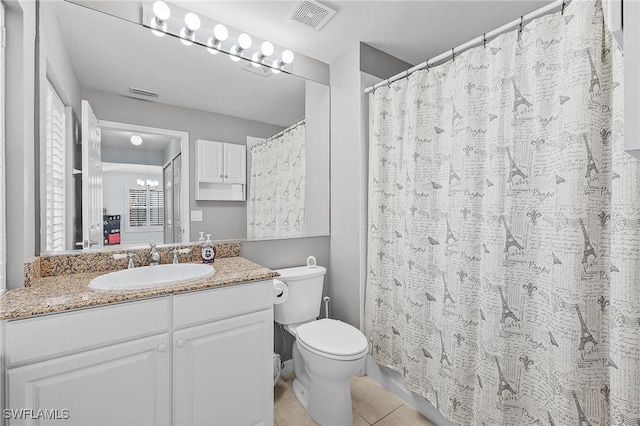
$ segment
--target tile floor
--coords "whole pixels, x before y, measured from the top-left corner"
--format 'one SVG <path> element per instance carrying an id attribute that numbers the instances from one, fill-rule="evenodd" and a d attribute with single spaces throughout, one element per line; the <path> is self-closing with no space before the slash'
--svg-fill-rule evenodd
<path id="1" fill-rule="evenodd" d="M 410 407 L 371 378 L 365 377 L 352 377 L 351 382 L 354 426 L 435 426 L 435 424 Z M 275 409 L 275 426 L 308 426 L 317 425 L 299 404 L 293 392 L 293 383 L 294 373 L 289 373 L 280 377 L 274 389 Z"/>

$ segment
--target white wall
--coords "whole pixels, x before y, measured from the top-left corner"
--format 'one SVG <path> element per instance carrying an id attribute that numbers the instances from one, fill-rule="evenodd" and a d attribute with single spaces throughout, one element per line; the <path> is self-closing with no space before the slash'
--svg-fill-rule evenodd
<path id="1" fill-rule="evenodd" d="M 35 184 L 35 142 L 34 126 L 35 34 L 35 2 L 27 1 L 7 1 L 6 25 L 7 31 L 6 62 L 6 164 L 7 248 L 7 288 L 17 288 L 23 286 L 24 274 L 24 262 L 35 256 L 35 216 L 39 186 Z"/>
<path id="2" fill-rule="evenodd" d="M 331 283 L 330 294 L 333 302 L 331 309 L 332 316 L 360 328 L 360 293 L 359 288 L 360 248 L 360 219 L 359 215 L 362 159 L 360 153 L 360 59 L 359 46 L 355 46 L 331 64 L 330 70 L 331 74 L 331 228 L 330 245 Z"/>

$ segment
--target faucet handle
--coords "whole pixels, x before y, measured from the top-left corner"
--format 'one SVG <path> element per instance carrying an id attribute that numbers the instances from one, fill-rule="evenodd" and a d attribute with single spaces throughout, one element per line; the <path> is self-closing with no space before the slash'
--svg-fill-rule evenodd
<path id="1" fill-rule="evenodd" d="M 156 248 L 156 242 L 152 241 L 150 242 L 150 246 L 152 250 Z"/>
<path id="2" fill-rule="evenodd" d="M 173 262 L 174 264 L 178 264 L 179 263 L 178 254 L 186 254 L 191 252 L 191 249 L 186 248 L 184 249 L 175 249 L 171 250 L 171 252 L 173 255 Z"/>

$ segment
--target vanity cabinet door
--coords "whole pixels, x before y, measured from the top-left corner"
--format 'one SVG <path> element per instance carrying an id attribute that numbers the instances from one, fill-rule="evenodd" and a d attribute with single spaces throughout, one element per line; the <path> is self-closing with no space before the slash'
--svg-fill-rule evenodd
<path id="1" fill-rule="evenodd" d="M 65 416 L 64 410 L 68 410 L 68 419 L 61 420 L 31 419 L 9 420 L 8 425 L 37 424 L 41 425 L 56 424 L 85 426 L 96 425 L 169 425 L 171 397 L 170 382 L 170 346 L 169 333 L 70 355 L 7 370 L 8 404 L 6 409 L 33 409 L 35 414 L 38 410 L 54 410 L 59 419 Z"/>
<path id="2" fill-rule="evenodd" d="M 244 184 L 246 181 L 246 147 L 242 145 L 232 144 L 224 144 L 225 178 L 225 183 L 236 184 Z"/>
<path id="3" fill-rule="evenodd" d="M 198 182 L 220 183 L 224 182 L 224 144 L 220 142 L 197 140 L 197 166 Z"/>
<path id="4" fill-rule="evenodd" d="M 273 425 L 273 311 L 269 309 L 187 328 L 173 333 L 174 351 L 174 425 Z"/>

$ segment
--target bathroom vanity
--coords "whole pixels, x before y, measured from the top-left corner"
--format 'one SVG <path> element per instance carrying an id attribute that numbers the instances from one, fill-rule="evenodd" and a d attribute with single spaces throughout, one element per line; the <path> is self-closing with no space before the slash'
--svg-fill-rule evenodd
<path id="1" fill-rule="evenodd" d="M 58 410 L 54 414 L 69 419 L 56 421 L 68 425 L 118 425 L 273 424 L 273 285 L 270 277 L 276 273 L 239 257 L 216 260 L 216 272 L 213 276 L 190 283 L 137 292 L 97 292 L 84 287 L 95 273 L 76 274 L 55 278 L 50 282 L 8 293 L 0 300 L 3 304 L 5 409 Z M 23 312 L 21 318 L 6 319 L 17 313 L 10 308 L 27 293 L 31 293 L 34 313 L 57 305 L 59 312 L 46 315 L 31 316 Z M 98 302 L 95 307 L 66 310 L 81 300 Z M 33 424 L 31 420 L 6 420 L 8 425 Z M 46 285 L 48 290 L 69 293 L 43 296 Z M 39 424 L 50 424 L 41 419 Z"/>

